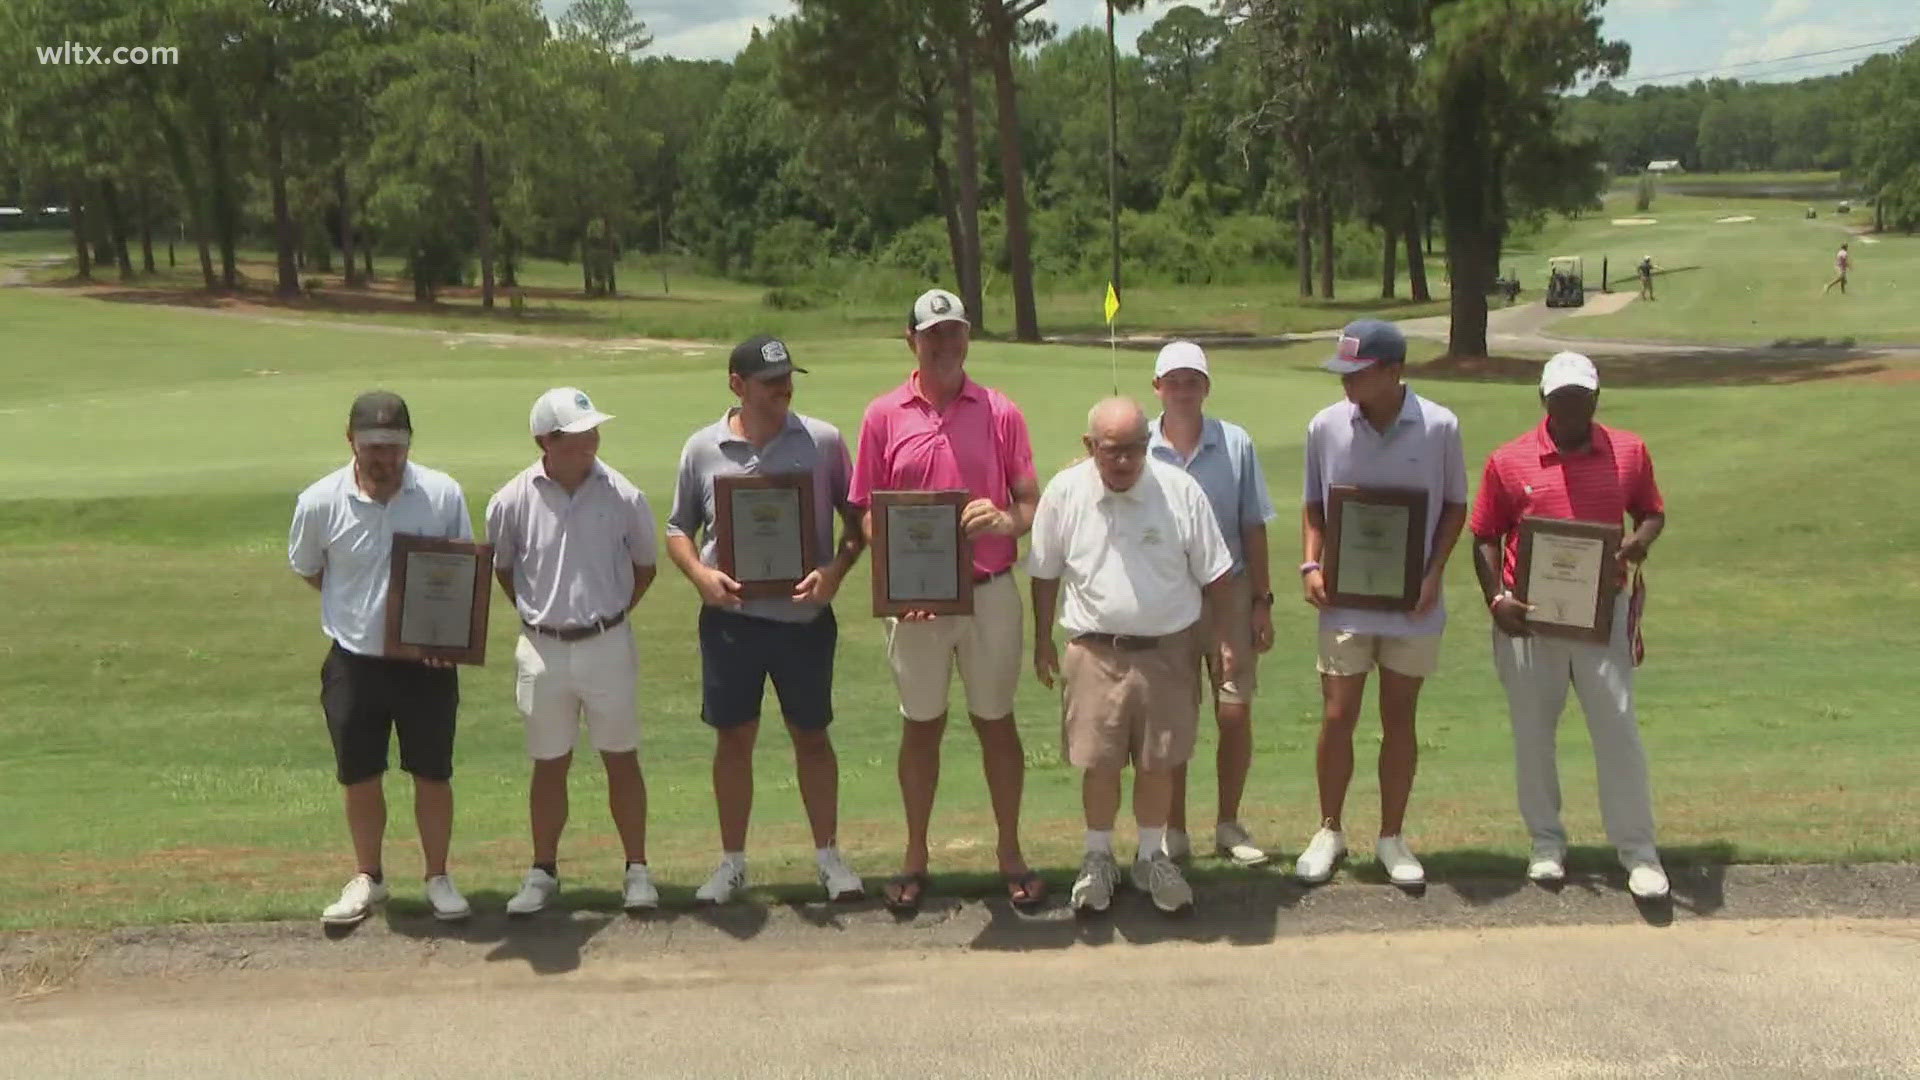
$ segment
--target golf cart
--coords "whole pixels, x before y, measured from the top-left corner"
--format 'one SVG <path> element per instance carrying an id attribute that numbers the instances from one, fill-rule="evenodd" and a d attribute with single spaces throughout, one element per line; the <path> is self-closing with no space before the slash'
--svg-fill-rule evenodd
<path id="1" fill-rule="evenodd" d="M 1559 256 L 1548 259 L 1548 282 L 1544 301 L 1548 307 L 1579 307 L 1584 305 L 1584 283 L 1583 260 L 1581 256 Z"/>

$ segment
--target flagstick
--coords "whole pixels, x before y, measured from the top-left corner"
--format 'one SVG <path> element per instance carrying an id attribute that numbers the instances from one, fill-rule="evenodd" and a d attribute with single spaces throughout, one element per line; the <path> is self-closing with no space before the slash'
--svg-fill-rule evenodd
<path id="1" fill-rule="evenodd" d="M 1117 338 L 1114 321 L 1109 320 L 1111 360 L 1111 375 L 1113 387 L 1112 394 L 1118 397 L 1117 366 Z"/>

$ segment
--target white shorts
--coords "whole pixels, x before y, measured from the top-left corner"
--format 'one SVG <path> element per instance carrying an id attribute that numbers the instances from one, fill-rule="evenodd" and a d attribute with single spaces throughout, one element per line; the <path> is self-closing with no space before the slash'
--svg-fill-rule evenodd
<path id="1" fill-rule="evenodd" d="M 629 753 L 639 747 L 636 692 L 637 662 L 631 621 L 617 627 L 598 635 L 570 643 L 523 630 L 515 650 L 517 673 L 515 699 L 525 724 L 527 754 L 537 760 L 553 760 L 573 751 L 583 714 L 593 747 L 604 753 Z"/>
<path id="2" fill-rule="evenodd" d="M 994 721 L 1012 716 L 1020 672 L 1024 639 L 1023 611 L 1013 573 L 1007 573 L 974 588 L 974 614 L 962 616 L 942 616 L 922 623 L 887 619 L 887 653 L 901 702 L 900 711 L 907 720 L 932 721 L 947 714 L 953 661 L 957 658 L 968 711 L 973 716 Z"/>

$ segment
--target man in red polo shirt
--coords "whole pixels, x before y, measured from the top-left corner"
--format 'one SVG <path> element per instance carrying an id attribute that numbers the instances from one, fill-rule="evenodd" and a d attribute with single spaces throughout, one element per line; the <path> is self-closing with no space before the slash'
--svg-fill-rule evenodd
<path id="1" fill-rule="evenodd" d="M 1587 356 L 1563 351 L 1545 365 L 1539 390 L 1547 416 L 1539 426 L 1492 452 L 1468 524 L 1475 538 L 1476 571 L 1493 619 L 1493 656 L 1508 697 L 1514 739 L 1519 806 L 1533 843 L 1527 875 L 1538 883 L 1563 881 L 1567 837 L 1562 822 L 1554 733 L 1571 683 L 1585 713 L 1596 760 L 1603 822 L 1637 900 L 1660 900 L 1668 896 L 1668 881 L 1658 857 L 1647 764 L 1639 735 L 1633 697 L 1637 626 L 1628 588 L 1617 591 L 1611 639 L 1606 645 L 1531 634 L 1527 619 L 1530 607 L 1513 597 L 1521 520 L 1533 516 L 1617 524 L 1631 516 L 1634 529 L 1619 548 L 1617 569 L 1623 585 L 1665 527 L 1664 505 L 1647 448 L 1637 435 L 1593 422 L 1599 394 L 1597 371 Z"/>
<path id="2" fill-rule="evenodd" d="M 1022 609 L 1011 574 L 1019 537 L 1030 531 L 1039 497 L 1028 430 L 1022 413 L 1005 395 L 975 383 L 964 373 L 971 328 L 959 298 L 936 288 L 920 296 L 909 314 L 905 338 L 918 366 L 903 385 L 873 400 L 863 418 L 848 501 L 867 511 L 874 491 L 966 489 L 973 498 L 962 512 L 962 525 L 972 542 L 974 613 L 961 617 L 914 612 L 887 622 L 888 657 L 900 698 L 904 723 L 898 770 L 909 834 L 901 873 L 886 886 L 887 904 L 898 912 L 918 909 L 927 886 L 928 832 L 939 773 L 952 669 L 957 661 L 973 726 L 981 742 L 984 769 L 998 832 L 998 862 L 1014 904 L 1031 907 L 1043 898 L 1044 884 L 1023 859 L 1017 830 L 1025 770 L 1023 749 L 1012 715 L 1024 647 Z M 864 523 L 869 542 L 872 534 L 870 510 Z"/>

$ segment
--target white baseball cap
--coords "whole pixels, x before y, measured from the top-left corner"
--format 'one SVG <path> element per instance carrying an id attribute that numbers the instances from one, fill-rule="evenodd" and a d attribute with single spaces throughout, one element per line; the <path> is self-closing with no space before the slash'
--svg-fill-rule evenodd
<path id="1" fill-rule="evenodd" d="M 923 331 L 941 322 L 956 322 L 970 326 L 963 303 L 954 293 L 939 289 L 932 289 L 922 294 L 916 301 L 912 309 L 910 325 L 915 332 Z"/>
<path id="2" fill-rule="evenodd" d="M 1164 346 L 1159 353 L 1154 366 L 1154 378 L 1159 379 L 1176 370 L 1186 369 L 1196 371 L 1211 378 L 1206 356 L 1200 346 L 1191 341 L 1173 341 Z"/>
<path id="3" fill-rule="evenodd" d="M 592 430 L 613 417 L 596 410 L 585 392 L 573 387 L 559 387 L 547 391 L 536 400 L 530 415 L 530 431 L 535 437 L 559 431 L 572 434 Z"/>
<path id="4" fill-rule="evenodd" d="M 1598 391 L 1598 375 L 1594 364 L 1586 355 L 1568 351 L 1556 354 L 1543 366 L 1539 392 L 1547 396 L 1559 389 L 1571 386 L 1584 388 L 1590 391 Z"/>

